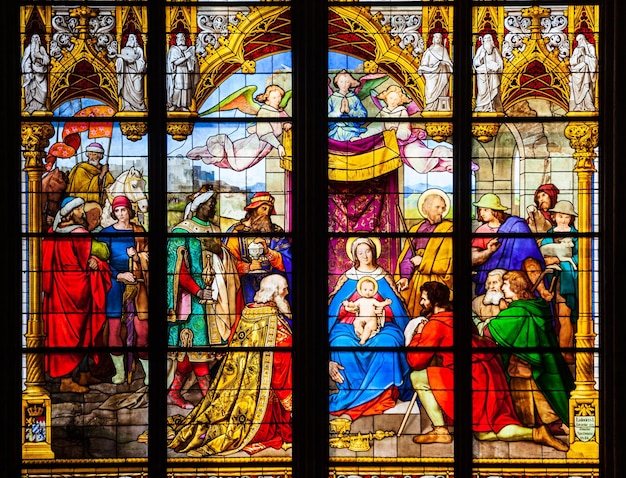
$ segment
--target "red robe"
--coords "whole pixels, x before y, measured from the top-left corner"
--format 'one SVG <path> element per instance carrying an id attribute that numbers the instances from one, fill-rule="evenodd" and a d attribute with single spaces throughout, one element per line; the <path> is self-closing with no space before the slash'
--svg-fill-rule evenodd
<path id="1" fill-rule="evenodd" d="M 292 363 L 291 352 L 280 352 L 276 351 L 273 355 L 273 362 L 271 384 L 271 390 L 275 397 L 268 405 L 262 424 L 249 445 L 243 448 L 247 452 L 253 454 L 270 447 L 279 450 L 284 443 L 292 443 L 291 411 L 292 407 Z M 276 341 L 276 347 L 292 347 L 292 332 L 284 325 L 279 322 Z"/>
<path id="2" fill-rule="evenodd" d="M 42 244 L 43 316 L 46 334 L 46 346 L 53 348 L 47 358 L 47 368 L 52 378 L 69 375 L 78 365 L 85 355 L 85 351 L 55 353 L 54 347 L 80 348 L 94 346 L 95 339 L 105 323 L 105 303 L 106 293 L 111 285 L 111 272 L 107 263 L 94 257 L 98 264 L 98 270 L 90 270 L 87 263 L 91 255 L 92 239 L 86 229 L 78 227 L 68 234 L 43 239 Z"/>
<path id="3" fill-rule="evenodd" d="M 515 413 L 510 391 L 499 356 L 494 352 L 477 352 L 472 355 L 472 428 L 474 432 L 499 432 L 504 426 L 512 424 L 522 426 Z M 451 423 L 454 418 L 454 376 L 453 372 L 454 358 L 452 352 L 432 351 L 408 351 L 407 358 L 409 365 L 416 370 L 426 369 L 430 386 L 437 402 Z M 451 347 L 453 343 L 453 312 L 442 312 L 432 315 L 420 334 L 415 334 L 409 347 Z M 472 336 L 472 346 L 477 347 L 497 347 L 493 341 L 476 336 Z M 437 358 L 437 366 L 430 366 L 431 360 Z"/>

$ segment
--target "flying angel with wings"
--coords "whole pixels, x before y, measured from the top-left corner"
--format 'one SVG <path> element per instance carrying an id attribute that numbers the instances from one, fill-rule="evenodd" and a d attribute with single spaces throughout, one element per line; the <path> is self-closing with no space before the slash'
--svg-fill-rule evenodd
<path id="1" fill-rule="evenodd" d="M 291 129 L 291 122 L 273 121 L 271 122 L 258 122 L 251 125 L 247 128 L 248 135 L 233 141 L 227 134 L 217 134 L 208 138 L 204 146 L 193 148 L 187 153 L 187 157 L 192 160 L 201 160 L 207 164 L 236 171 L 243 171 L 253 166 L 270 154 L 272 150 L 276 149 L 281 160 L 287 153 L 280 139 L 283 132 Z M 235 92 L 210 109 L 199 115 L 204 116 L 215 112 L 236 109 L 248 115 L 253 115 L 257 118 L 286 118 L 290 116 L 283 110 L 291 96 L 291 91 L 285 92 L 280 86 L 273 84 L 266 87 L 265 92 L 252 98 L 257 86 L 247 86 Z"/>
<path id="2" fill-rule="evenodd" d="M 379 93 L 378 91 L 389 78 L 386 74 L 375 73 L 362 76 L 359 80 L 352 81 L 348 86 L 354 89 L 351 93 L 355 105 L 354 110 L 358 111 L 357 105 L 369 97 L 370 102 L 378 109 L 375 118 L 385 118 L 385 121 L 374 121 L 368 124 L 362 123 L 331 123 L 331 129 L 329 133 L 329 145 L 334 151 L 359 152 L 372 144 L 372 137 L 382 135 L 383 131 L 394 130 L 402 161 L 409 167 L 422 174 L 430 172 L 452 172 L 452 148 L 443 144 L 430 148 L 423 142 L 427 137 L 426 131 L 405 120 L 417 113 L 421 108 L 397 85 L 390 85 Z M 342 71 L 336 76 L 342 76 L 334 81 L 338 88 L 346 83 L 353 77 Z M 329 112 L 332 104 L 341 105 L 335 99 L 341 97 L 341 87 L 338 92 L 332 93 L 329 85 Z M 336 141 L 340 138 L 347 142 L 342 144 Z M 398 121 L 388 121 L 393 118 L 398 118 Z M 351 115 L 356 118 L 357 113 Z"/>
<path id="3" fill-rule="evenodd" d="M 423 141 L 428 136 L 424 129 L 414 127 L 409 121 L 383 122 L 380 129 L 395 130 L 402 160 L 405 164 L 419 173 L 438 172 L 451 172 L 453 151 L 450 147 L 443 145 L 438 145 L 430 149 Z M 391 85 L 377 95 L 375 89 L 371 93 L 373 103 L 381 110 L 376 117 L 387 118 L 408 118 L 420 109 L 417 104 L 403 92 L 402 88 L 396 85 Z"/>

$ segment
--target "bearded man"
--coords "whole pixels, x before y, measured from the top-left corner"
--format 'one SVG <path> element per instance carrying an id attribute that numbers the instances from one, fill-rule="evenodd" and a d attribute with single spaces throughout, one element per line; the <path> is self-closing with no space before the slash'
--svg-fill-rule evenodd
<path id="1" fill-rule="evenodd" d="M 190 106 L 192 105 L 194 93 L 199 79 L 199 67 L 197 58 L 195 54 L 195 48 L 192 46 L 187 46 L 187 39 L 185 33 L 180 32 L 175 35 L 175 44 L 171 45 L 167 55 L 166 70 L 167 68 L 167 98 L 169 111 L 190 111 Z"/>
<path id="2" fill-rule="evenodd" d="M 109 252 L 106 246 L 89 236 L 83 198 L 67 197 L 62 202 L 49 232 L 54 234 L 44 238 L 42 242 L 43 314 L 46 336 L 46 345 L 53 350 L 46 358 L 47 369 L 51 377 L 61 379 L 60 392 L 86 393 L 90 390 L 87 385 L 97 382 L 90 375 L 87 348 L 95 345 L 106 320 L 105 310 L 106 294 L 111 286 L 111 272 L 107 263 Z M 54 352 L 54 347 L 62 347 L 73 351 L 58 353 Z M 79 373 L 79 383 L 75 382 L 73 376 L 77 368 Z"/>
<path id="3" fill-rule="evenodd" d="M 287 281 L 283 275 L 271 274 L 261 280 L 253 301 L 245 306 L 231 340 L 229 349 L 205 397 L 183 421 L 174 420 L 170 422 L 172 439 L 167 446 L 195 457 L 234 453 L 242 450 L 250 454 L 269 448 L 279 449 L 292 441 L 291 413 L 292 409 L 292 366 L 291 353 L 279 349 L 292 346 L 292 320 L 291 309 L 286 298 L 289 292 Z"/>
<path id="4" fill-rule="evenodd" d="M 556 205 L 560 191 L 554 184 L 550 183 L 539 185 L 534 194 L 534 205 L 528 205 L 527 210 L 528 216 L 526 220 L 532 232 L 547 232 L 551 227 L 555 226 L 550 210 Z M 539 243 L 542 238 L 538 238 Z"/>
<path id="5" fill-rule="evenodd" d="M 453 345 L 453 307 L 450 301 L 450 292 L 446 285 L 436 282 L 427 282 L 421 286 L 421 296 L 422 316 L 409 345 L 407 360 L 414 370 L 410 375 L 410 379 L 422 406 L 433 424 L 433 430 L 413 437 L 413 441 L 418 444 L 451 443 L 453 439 L 448 428 L 454 421 L 454 354 L 445 350 Z M 545 424 L 524 426 L 516 416 L 512 399 L 499 357 L 496 353 L 497 347 L 491 340 L 472 335 L 472 346 L 484 348 L 472 355 L 472 430 L 477 440 L 529 441 L 548 446 L 562 452 L 567 451 L 568 445 L 553 436 L 551 429 Z"/>
<path id="6" fill-rule="evenodd" d="M 473 60 L 473 65 L 476 71 L 476 85 L 477 87 L 475 112 L 502 112 L 503 108 L 500 93 L 501 78 L 503 70 L 503 59 L 498 49 L 495 44 L 492 33 L 487 33 L 480 38 L 482 44 L 478 48 L 475 56 Z"/>
<path id="7" fill-rule="evenodd" d="M 425 84 L 424 88 L 425 94 L 425 111 L 451 111 L 449 100 L 450 92 L 450 78 L 453 72 L 453 65 L 447 49 L 444 43 L 444 39 L 442 33 L 438 32 L 433 34 L 431 44 L 424 52 L 417 72 L 424 77 Z"/>
<path id="8" fill-rule="evenodd" d="M 425 282 L 434 281 L 443 283 L 452 291 L 452 232 L 453 222 L 443 218 L 449 210 L 449 199 L 444 191 L 434 188 L 423 192 L 418 201 L 418 208 L 424 218 L 411 228 L 409 232 L 413 237 L 407 240 L 398 259 L 395 273 L 396 287 L 406 301 L 409 317 L 416 317 L 420 314 L 421 287 Z"/>
<path id="9" fill-rule="evenodd" d="M 285 275 L 290 285 L 291 265 L 291 253 L 289 240 L 284 235 L 284 230 L 272 222 L 271 215 L 276 214 L 274 206 L 275 198 L 267 192 L 259 192 L 254 194 L 249 204 L 244 208 L 246 213 L 243 219 L 229 228 L 227 232 L 231 235 L 226 239 L 226 246 L 234 258 L 238 272 L 240 276 L 244 300 L 246 304 L 252 301 L 262 279 L 268 275 L 277 273 Z"/>
<path id="10" fill-rule="evenodd" d="M 112 184 L 115 180 L 109 170 L 108 164 L 99 164 L 104 157 L 105 150 L 100 143 L 94 142 L 87 146 L 86 151 L 87 160 L 77 164 L 70 170 L 67 190 L 70 195 L 81 198 L 86 202 L 92 201 L 104 205 L 105 196 L 104 194 L 105 188 Z"/>
<path id="11" fill-rule="evenodd" d="M 169 347 L 200 346 L 226 346 L 236 318 L 236 293 L 239 288 L 239 282 L 230 252 L 223 246 L 219 236 L 220 228 L 211 222 L 216 214 L 217 195 L 207 184 L 198 191 L 190 195 L 184 214 L 184 220 L 172 228 L 172 236 L 168 241 L 167 267 L 168 343 Z M 190 409 L 194 406 L 181 395 L 181 390 L 193 370 L 202 395 L 206 395 L 210 380 L 209 372 L 219 358 L 214 351 L 175 351 L 168 354 L 168 380 L 170 387 L 167 401 L 184 409 Z"/>
<path id="12" fill-rule="evenodd" d="M 553 432 L 561 432 L 563 424 L 569 424 L 569 392 L 574 389 L 574 381 L 570 371 L 560 351 L 555 331 L 552 325 L 553 316 L 548 303 L 534 295 L 531 282 L 526 272 L 519 270 L 512 270 L 505 273 L 502 290 L 509 305 L 483 329 L 484 336 L 492 338 L 500 346 L 506 349 L 502 353 L 517 414 L 521 422 L 529 426 L 541 423 L 548 425 Z"/>
<path id="13" fill-rule="evenodd" d="M 531 231 L 527 223 L 521 218 L 505 212 L 508 208 L 501 203 L 500 197 L 492 193 L 487 193 L 482 196 L 479 201 L 472 204 L 477 207 L 477 218 L 482 224 L 475 230 L 476 234 L 471 243 L 472 255 L 472 265 L 474 272 L 472 279 L 475 283 L 475 292 L 477 296 L 484 293 L 487 273 L 493 269 L 500 268 L 508 270 L 522 270 L 527 273 L 537 291 L 545 301 L 551 301 L 553 294 L 541 279 L 545 264 L 544 259 L 539 249 L 536 239 L 530 237 Z"/>
<path id="14" fill-rule="evenodd" d="M 503 269 L 495 269 L 488 272 L 485 284 L 485 293 L 478 296 L 473 299 L 472 303 L 473 321 L 477 328 L 479 334 L 482 335 L 482 330 L 486 324 L 502 310 L 508 307 L 502 290 L 503 276 L 507 271 Z"/>

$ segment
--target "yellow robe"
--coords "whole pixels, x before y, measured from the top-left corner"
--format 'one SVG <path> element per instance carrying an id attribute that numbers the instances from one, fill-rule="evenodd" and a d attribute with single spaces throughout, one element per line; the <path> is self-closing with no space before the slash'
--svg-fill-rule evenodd
<path id="1" fill-rule="evenodd" d="M 99 176 L 101 170 L 97 167 L 92 165 L 87 162 L 80 162 L 70 170 L 68 185 L 66 191 L 72 196 L 81 198 L 86 202 L 97 202 L 102 205 L 105 199 L 102 194 L 105 188 L 114 182 L 114 178 L 108 171 L 101 182 Z"/>
<path id="2" fill-rule="evenodd" d="M 401 293 L 405 300 L 410 318 L 418 317 L 421 311 L 420 300 L 421 296 L 420 288 L 425 282 L 434 281 L 446 284 L 452 292 L 453 269 L 452 264 L 452 240 L 451 236 L 432 236 L 423 250 L 421 263 L 414 270 L 409 281 L 408 288 Z M 400 265 L 410 248 L 410 243 L 407 239 L 397 262 L 395 276 L 396 281 L 400 279 Z M 436 226 L 434 233 L 452 233 L 452 221 L 445 220 Z M 409 233 L 415 236 L 424 219 L 410 229 Z"/>
<path id="3" fill-rule="evenodd" d="M 277 420 L 273 407 L 278 407 L 276 401 L 281 401 L 279 406 L 288 415 L 291 409 L 291 357 L 289 353 L 280 353 L 270 348 L 291 345 L 291 330 L 275 305 L 257 305 L 244 307 L 227 353 L 206 395 L 185 418 L 179 415 L 168 418 L 170 441 L 167 446 L 196 457 L 220 454 L 225 455 L 235 453 L 247 447 L 254 447 L 252 442 L 260 428 Z M 272 386 L 276 380 L 274 374 L 281 376 L 285 380 L 278 390 Z"/>

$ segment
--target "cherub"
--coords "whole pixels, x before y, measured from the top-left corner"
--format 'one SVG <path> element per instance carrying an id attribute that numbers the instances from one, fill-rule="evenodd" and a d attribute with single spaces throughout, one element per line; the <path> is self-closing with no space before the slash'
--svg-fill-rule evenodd
<path id="1" fill-rule="evenodd" d="M 356 317 L 353 324 L 355 333 L 360 339 L 361 346 L 370 338 L 377 334 L 380 329 L 384 326 L 384 312 L 381 310 L 393 302 L 390 298 L 380 301 L 374 298 L 378 290 L 377 281 L 370 277 L 362 277 L 357 284 L 357 291 L 360 297 L 353 301 L 343 300 L 343 305 L 347 311 L 356 313 Z"/>
<path id="2" fill-rule="evenodd" d="M 275 149 L 282 160 L 287 153 L 281 141 L 282 133 L 291 129 L 291 122 L 286 120 L 290 116 L 284 111 L 284 107 L 291 97 L 291 92 L 287 92 L 278 85 L 272 84 L 267 86 L 264 93 L 257 95 L 252 101 L 252 95 L 257 88 L 253 85 L 242 88 L 226 98 L 214 107 L 199 115 L 202 116 L 226 110 L 236 109 L 248 115 L 254 115 L 258 118 L 276 118 L 276 121 L 255 123 L 247 128 L 247 136 L 235 139 L 221 133 L 207 138 L 206 145 L 191 149 L 187 154 L 188 159 L 201 160 L 205 163 L 221 168 L 243 171 L 250 168 L 266 157 Z"/>

